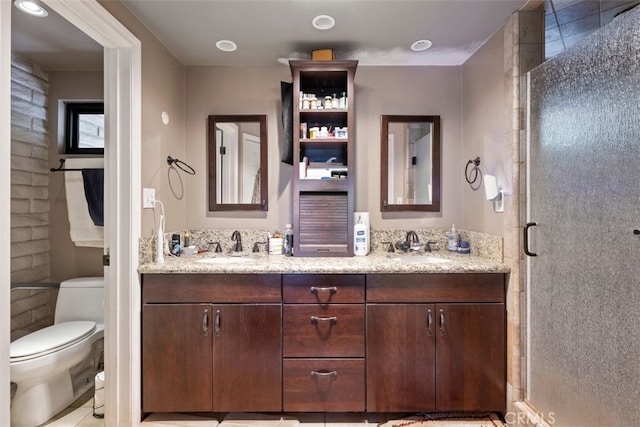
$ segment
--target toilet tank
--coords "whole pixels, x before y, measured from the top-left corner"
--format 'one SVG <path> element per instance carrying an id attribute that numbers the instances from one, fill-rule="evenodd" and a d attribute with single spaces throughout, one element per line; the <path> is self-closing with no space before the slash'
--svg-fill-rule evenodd
<path id="1" fill-rule="evenodd" d="M 61 282 L 55 309 L 54 323 L 77 320 L 92 320 L 99 324 L 104 324 L 104 277 L 81 277 L 67 280 Z"/>

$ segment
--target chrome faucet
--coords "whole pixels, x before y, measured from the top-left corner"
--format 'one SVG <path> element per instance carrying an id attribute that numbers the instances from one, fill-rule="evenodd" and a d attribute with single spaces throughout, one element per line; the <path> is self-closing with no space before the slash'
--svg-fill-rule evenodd
<path id="1" fill-rule="evenodd" d="M 235 241 L 236 241 L 235 247 L 234 250 L 236 252 L 240 252 L 243 250 L 242 245 L 240 232 L 236 230 L 232 233 L 231 239 Z"/>

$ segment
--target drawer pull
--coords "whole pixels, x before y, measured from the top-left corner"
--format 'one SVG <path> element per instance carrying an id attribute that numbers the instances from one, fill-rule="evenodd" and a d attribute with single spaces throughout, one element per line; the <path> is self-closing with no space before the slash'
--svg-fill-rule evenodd
<path id="1" fill-rule="evenodd" d="M 205 309 L 203 314 L 202 323 L 202 327 L 204 335 L 204 336 L 208 336 L 208 329 L 209 331 L 208 324 L 208 311 L 209 310 Z"/>
<path id="2" fill-rule="evenodd" d="M 329 292 L 333 294 L 337 293 L 338 288 L 334 286 L 332 287 L 321 287 L 311 286 L 310 291 L 311 293 L 315 293 L 316 294 L 320 292 Z"/>
<path id="3" fill-rule="evenodd" d="M 337 371 L 322 370 L 314 371 L 316 370 L 312 371 L 311 372 L 311 376 L 324 377 L 336 377 L 337 375 Z"/>
<path id="4" fill-rule="evenodd" d="M 445 333 L 445 314 L 443 309 L 440 309 L 440 335 L 444 335 Z"/>
<path id="5" fill-rule="evenodd" d="M 320 322 L 327 322 L 336 323 L 337 321 L 337 316 L 326 317 L 312 316 L 310 318 L 311 322 L 315 323 Z"/>
<path id="6" fill-rule="evenodd" d="M 216 310 L 215 323 L 215 328 L 216 336 L 219 337 L 221 336 L 221 314 L 220 310 Z"/>
<path id="7" fill-rule="evenodd" d="M 428 336 L 432 336 L 433 317 L 431 308 L 430 310 L 429 308 L 427 311 L 427 320 L 428 332 Z"/>

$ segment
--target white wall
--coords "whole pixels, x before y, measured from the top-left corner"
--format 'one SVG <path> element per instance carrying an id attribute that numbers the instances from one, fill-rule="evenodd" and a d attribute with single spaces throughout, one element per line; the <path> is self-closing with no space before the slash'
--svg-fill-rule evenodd
<path id="1" fill-rule="evenodd" d="M 499 29 L 463 66 L 463 138 L 462 157 L 459 161 L 459 172 L 461 176 L 467 161 L 477 157 L 481 158 L 480 168 L 483 174 L 495 175 L 498 183 L 511 195 L 511 170 L 512 158 L 511 143 L 505 142 L 505 132 L 507 120 L 503 71 L 504 51 L 503 30 Z M 494 213 L 493 203 L 485 200 L 484 184 L 476 192 L 462 179 L 462 217 L 461 228 L 498 235 L 503 235 L 503 227 L 504 213 Z"/>
<path id="2" fill-rule="evenodd" d="M 126 7 L 118 1 L 99 0 L 100 4 L 116 18 L 142 42 L 142 126 L 141 179 L 142 187 L 151 187 L 156 189 L 156 198 L 163 202 L 166 210 L 166 230 L 178 230 L 184 226 L 186 205 L 184 199 L 178 199 L 169 188 L 167 155 L 184 160 L 185 151 L 184 116 L 185 112 L 184 87 L 184 67 Z M 153 211 L 145 208 L 142 214 L 142 236 L 155 234 Z M 166 126 L 162 124 L 161 114 L 164 110 L 169 114 L 170 122 Z M 139 195 L 142 197 L 142 188 Z"/>
<path id="3" fill-rule="evenodd" d="M 51 272 L 51 281 L 61 281 L 72 277 L 93 276 L 103 275 L 102 256 L 103 248 L 78 247 L 72 242 L 70 236 L 64 177 L 64 173 L 49 173 L 49 201 L 50 205 L 49 216 L 50 228 L 49 232 Z M 72 100 L 103 100 L 103 71 L 78 72 L 72 71 L 51 71 L 49 75 L 49 115 L 48 124 L 49 138 L 48 157 L 49 167 L 57 168 L 59 164 L 59 159 L 65 157 L 58 154 L 64 150 L 59 144 L 58 134 L 64 131 L 63 127 L 59 128 L 58 119 L 59 115 L 58 102 L 63 99 Z"/>
<path id="4" fill-rule="evenodd" d="M 463 166 L 460 162 L 462 143 L 462 67 L 360 67 L 355 75 L 356 97 L 356 211 L 371 211 L 371 226 L 378 229 L 448 227 L 452 222 L 461 223 L 461 182 Z M 263 68 L 190 67 L 186 68 L 186 160 L 198 171 L 195 177 L 186 176 L 186 228 L 231 228 L 264 229 L 281 228 L 292 219 L 291 188 L 292 167 L 280 162 L 280 81 L 291 81 L 289 67 L 282 66 Z M 440 115 L 442 119 L 442 213 L 399 213 L 380 215 L 380 118 L 382 114 Z M 207 212 L 206 119 L 210 114 L 268 114 L 269 158 L 269 212 Z"/>

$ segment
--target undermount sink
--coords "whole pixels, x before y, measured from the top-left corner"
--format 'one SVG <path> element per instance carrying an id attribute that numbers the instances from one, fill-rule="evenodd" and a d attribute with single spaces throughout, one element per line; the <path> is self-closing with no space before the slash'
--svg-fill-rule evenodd
<path id="1" fill-rule="evenodd" d="M 212 257 L 200 259 L 195 262 L 210 264 L 224 264 L 243 263 L 252 262 L 255 260 L 252 258 L 243 257 L 237 256 L 239 257 L 227 256 L 220 257 Z"/>
<path id="2" fill-rule="evenodd" d="M 436 257 L 432 256 L 414 255 L 409 255 L 405 256 L 391 258 L 395 261 L 398 261 L 403 263 L 412 264 L 429 264 L 450 263 L 453 261 L 449 259 Z"/>

